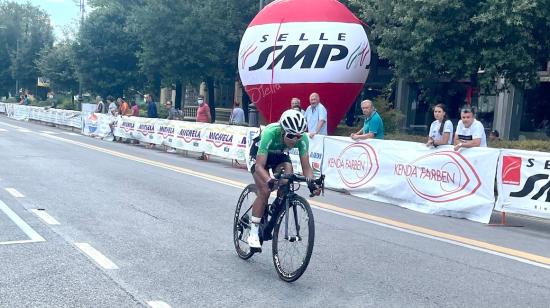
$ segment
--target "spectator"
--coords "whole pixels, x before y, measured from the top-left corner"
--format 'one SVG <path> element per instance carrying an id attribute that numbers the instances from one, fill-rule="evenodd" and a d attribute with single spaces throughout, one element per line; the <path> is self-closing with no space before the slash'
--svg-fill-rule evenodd
<path id="1" fill-rule="evenodd" d="M 178 112 L 175 107 L 174 108 L 171 100 L 167 100 L 165 103 L 165 106 L 168 111 L 167 120 L 176 120 L 178 115 Z M 176 149 L 172 147 L 170 147 L 166 149 L 168 153 L 176 153 Z"/>
<path id="2" fill-rule="evenodd" d="M 120 114 L 123 116 L 129 116 L 131 111 L 130 110 L 129 104 L 123 99 L 122 98 L 118 98 L 117 100 L 120 110 Z"/>
<path id="3" fill-rule="evenodd" d="M 320 101 L 319 93 L 312 93 L 310 96 L 310 106 L 308 106 L 304 115 L 307 121 L 309 137 L 313 139 L 316 134 L 327 135 L 327 111 Z"/>
<path id="4" fill-rule="evenodd" d="M 30 100 L 28 96 L 28 94 L 22 94 L 21 97 L 19 104 L 24 105 L 30 105 Z"/>
<path id="5" fill-rule="evenodd" d="M 108 95 L 107 100 L 109 103 L 108 109 L 109 111 L 109 115 L 116 116 L 118 113 L 118 107 L 115 101 L 114 102 L 114 97 Z"/>
<path id="6" fill-rule="evenodd" d="M 115 135 L 114 134 L 114 123 L 116 122 L 116 118 L 118 114 L 118 107 L 112 96 L 108 96 L 107 98 L 107 102 L 109 102 L 109 106 L 108 109 L 109 111 L 107 115 L 109 118 L 109 122 L 108 124 L 110 128 L 110 132 L 109 135 L 105 136 L 104 140 L 114 141 L 118 141 Z"/>
<path id="7" fill-rule="evenodd" d="M 357 133 L 353 133 L 349 136 L 354 140 L 373 139 L 384 139 L 384 129 L 383 122 L 380 116 L 374 107 L 372 101 L 368 100 L 361 101 L 361 108 L 363 113 L 366 117 L 364 121 L 363 126 Z"/>
<path id="8" fill-rule="evenodd" d="M 140 115 L 139 107 L 135 101 L 134 101 L 130 104 L 132 104 L 131 109 L 131 115 L 134 116 L 139 117 Z"/>
<path id="9" fill-rule="evenodd" d="M 199 108 L 198 106 L 196 117 L 196 122 L 211 123 L 211 118 L 210 109 L 208 105 L 204 100 L 204 96 L 200 95 L 199 94 L 198 100 Z M 204 151 L 201 155 L 197 158 L 200 160 L 205 160 L 208 158 Z"/>
<path id="10" fill-rule="evenodd" d="M 461 119 L 458 123 L 455 134 L 454 139 L 454 150 L 456 151 L 462 148 L 483 147 L 487 147 L 485 131 L 483 126 L 480 122 L 475 119 L 474 113 L 472 109 L 468 107 L 461 109 Z"/>
<path id="11" fill-rule="evenodd" d="M 429 136 L 427 146 L 450 145 L 452 142 L 453 130 L 453 126 L 451 121 L 447 117 L 446 106 L 443 104 L 437 104 L 433 109 L 435 121 L 433 121 L 430 127 Z"/>
<path id="12" fill-rule="evenodd" d="M 229 123 L 232 124 L 237 125 L 241 125 L 246 122 L 245 121 L 245 115 L 243 110 L 240 106 L 240 104 L 237 100 L 234 104 L 234 107 L 230 116 Z"/>
<path id="13" fill-rule="evenodd" d="M 291 99 L 291 109 L 293 109 L 300 112 L 303 116 L 305 112 L 301 107 L 301 100 L 295 97 Z"/>
<path id="14" fill-rule="evenodd" d="M 168 114 L 167 119 L 170 120 L 177 120 L 178 118 L 178 110 L 174 107 L 172 102 L 171 100 L 167 100 L 165 104 L 166 109 L 168 110 Z"/>
<path id="15" fill-rule="evenodd" d="M 105 114 L 107 111 L 107 109 L 105 104 L 103 101 L 101 96 L 96 96 L 96 108 L 95 113 L 101 113 Z"/>
<path id="16" fill-rule="evenodd" d="M 210 109 L 208 105 L 205 101 L 203 96 L 201 94 L 198 98 L 198 102 L 199 106 L 197 110 L 196 118 L 196 122 L 209 123 L 211 123 L 211 114 Z"/>
<path id="17" fill-rule="evenodd" d="M 494 130 L 490 132 L 489 137 L 489 142 L 498 141 L 500 140 L 500 136 L 498 130 Z"/>
<path id="18" fill-rule="evenodd" d="M 150 118 L 158 118 L 157 107 L 150 94 L 148 94 L 145 96 L 145 100 L 147 107 L 147 117 Z"/>

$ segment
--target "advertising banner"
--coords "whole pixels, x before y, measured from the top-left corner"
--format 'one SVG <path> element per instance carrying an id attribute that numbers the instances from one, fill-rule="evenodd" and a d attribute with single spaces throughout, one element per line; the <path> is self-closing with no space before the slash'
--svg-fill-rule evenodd
<path id="1" fill-rule="evenodd" d="M 12 106 L 13 108 L 13 115 L 12 113 L 10 117 L 11 117 L 17 120 L 21 120 L 28 121 L 30 117 L 30 110 L 32 109 L 27 106 L 13 104 Z"/>
<path id="2" fill-rule="evenodd" d="M 4 103 L 0 103 L 0 113 L 6 113 L 6 104 Z"/>
<path id="3" fill-rule="evenodd" d="M 189 151 L 201 152 L 204 151 L 204 144 L 202 141 L 204 133 L 204 128 L 210 124 L 205 123 L 201 123 L 181 121 L 177 121 L 175 138 L 172 141 L 171 146 L 178 149 Z"/>
<path id="4" fill-rule="evenodd" d="M 89 136 L 105 138 L 104 137 L 111 135 L 111 128 L 108 124 L 116 124 L 116 118 L 109 116 L 105 114 L 93 113 L 89 114 L 82 114 L 82 134 Z"/>
<path id="5" fill-rule="evenodd" d="M 326 176 L 326 186 L 335 188 L 348 190 L 354 195 L 372 200 L 390 203 L 425 213 L 444 215 L 468 219 L 484 223 L 489 222 L 494 203 L 494 179 L 499 150 L 486 148 L 477 148 L 454 151 L 451 146 L 440 146 L 436 150 L 419 143 L 396 141 L 370 140 L 362 142 L 354 142 L 348 138 L 340 137 L 326 137 L 325 142 L 325 156 L 323 160 L 323 171 Z"/>
<path id="6" fill-rule="evenodd" d="M 206 153 L 226 158 L 241 160 L 245 160 L 245 155 L 247 143 L 247 127 L 215 124 L 210 124 L 205 127 L 203 136 L 204 144 L 204 150 Z"/>
<path id="7" fill-rule="evenodd" d="M 137 117 L 135 120 L 135 127 L 133 138 L 141 142 L 154 144 L 159 145 L 162 143 L 161 139 L 157 138 L 155 131 L 155 123 L 160 119 L 151 118 L 147 118 Z"/>
<path id="8" fill-rule="evenodd" d="M 502 149 L 501 152 L 497 170 L 498 196 L 497 203 L 495 209 L 505 212 L 516 213 L 532 216 L 550 219 L 550 153 L 527 151 Z"/>

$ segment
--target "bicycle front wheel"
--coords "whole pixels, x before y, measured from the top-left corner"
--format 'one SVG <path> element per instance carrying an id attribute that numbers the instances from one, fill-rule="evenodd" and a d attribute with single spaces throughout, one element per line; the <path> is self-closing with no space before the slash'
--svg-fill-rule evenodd
<path id="1" fill-rule="evenodd" d="M 252 205 L 257 196 L 257 188 L 255 184 L 249 184 L 242 192 L 240 196 L 236 207 L 234 216 L 233 235 L 235 249 L 239 257 L 246 260 L 251 257 L 254 253 L 248 245 L 247 238 L 250 231 L 250 226 L 252 213 L 251 211 Z"/>
<path id="2" fill-rule="evenodd" d="M 279 276 L 283 280 L 287 282 L 292 282 L 298 279 L 305 271 L 309 263 L 312 253 L 314 244 L 315 230 L 313 213 L 309 204 L 305 199 L 299 196 L 295 196 L 287 202 L 289 202 L 288 214 L 285 209 L 279 215 L 276 222 L 273 233 L 273 240 L 272 244 L 273 258 L 274 265 Z M 288 215 L 288 229 L 287 226 L 287 217 Z"/>

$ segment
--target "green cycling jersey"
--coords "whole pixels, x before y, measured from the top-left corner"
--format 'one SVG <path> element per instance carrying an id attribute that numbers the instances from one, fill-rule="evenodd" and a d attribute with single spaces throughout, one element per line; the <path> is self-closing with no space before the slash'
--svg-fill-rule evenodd
<path id="1" fill-rule="evenodd" d="M 291 150 L 286 147 L 283 141 L 283 130 L 279 123 L 272 123 L 265 127 L 261 134 L 260 144 L 259 145 L 257 155 L 266 155 L 270 152 L 283 152 L 286 150 Z M 308 154 L 309 146 L 309 142 L 308 138 L 306 134 L 302 134 L 301 138 L 297 142 L 293 148 L 298 148 L 300 157 Z"/>

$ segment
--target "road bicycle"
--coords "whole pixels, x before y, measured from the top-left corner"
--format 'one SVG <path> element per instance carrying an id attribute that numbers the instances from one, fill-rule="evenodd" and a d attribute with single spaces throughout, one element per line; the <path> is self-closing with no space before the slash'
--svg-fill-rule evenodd
<path id="1" fill-rule="evenodd" d="M 315 233 L 314 218 L 309 202 L 295 192 L 301 187 L 300 182 L 306 182 L 306 177 L 295 174 L 277 173 L 275 177 L 275 187 L 278 187 L 278 196 L 273 203 L 267 206 L 259 227 L 259 235 L 261 243 L 272 240 L 272 253 L 274 266 L 280 278 L 287 282 L 292 282 L 298 279 L 305 271 L 309 263 L 313 249 Z M 250 258 L 256 251 L 248 246 L 247 240 L 251 225 L 252 205 L 257 196 L 257 188 L 255 184 L 249 184 L 242 192 L 238 200 L 234 216 L 233 233 L 235 249 L 239 257 L 246 260 Z M 324 175 L 314 181 L 324 192 Z M 285 184 L 279 185 L 283 180 L 287 180 Z"/>

